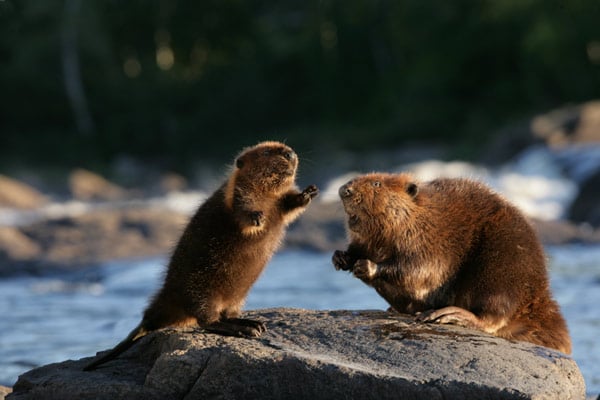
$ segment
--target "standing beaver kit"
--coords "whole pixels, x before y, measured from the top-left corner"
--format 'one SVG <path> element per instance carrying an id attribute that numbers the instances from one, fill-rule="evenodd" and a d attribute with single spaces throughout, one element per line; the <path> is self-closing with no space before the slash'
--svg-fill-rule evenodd
<path id="1" fill-rule="evenodd" d="M 420 183 L 407 174 L 372 173 L 357 178 L 340 187 L 339 193 L 348 217 L 347 224 L 350 243 L 346 251 L 336 250 L 332 260 L 336 269 L 347 270 L 372 287 L 398 312 L 416 314 L 419 321 L 458 325 L 478 329 L 503 338 L 525 341 L 571 353 L 571 343 L 567 327 L 557 303 L 552 299 L 543 249 L 533 229 L 519 210 L 481 183 L 463 179 L 441 179 Z"/>
<path id="2" fill-rule="evenodd" d="M 290 147 L 278 142 L 264 142 L 246 149 L 236 158 L 232 172 L 225 183 L 201 205 L 185 229 L 170 259 L 164 284 L 145 311 L 141 323 L 115 348 L 86 366 L 84 370 L 91 370 L 114 358 L 127 349 L 138 339 L 151 331 L 166 327 L 181 327 L 198 325 L 208 331 L 225 335 L 253 337 L 259 336 L 266 328 L 263 322 L 239 318 L 244 301 L 250 289 L 280 244 L 287 225 L 296 219 L 318 193 L 317 186 L 310 185 L 300 193 L 294 184 L 299 159 Z"/>

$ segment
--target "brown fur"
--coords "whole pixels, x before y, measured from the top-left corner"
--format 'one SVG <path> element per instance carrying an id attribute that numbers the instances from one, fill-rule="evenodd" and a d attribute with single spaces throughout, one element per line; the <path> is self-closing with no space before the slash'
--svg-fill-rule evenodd
<path id="1" fill-rule="evenodd" d="M 418 313 L 418 319 L 425 322 L 453 323 L 482 330 L 500 337 L 531 342 L 570 353 L 571 344 L 567 328 L 557 303 L 552 299 L 543 249 L 532 228 L 520 211 L 482 184 L 464 179 L 442 179 L 420 183 L 407 174 L 374 174 L 358 177 L 340 188 L 340 193 L 348 218 L 349 246 L 347 250 L 334 252 L 333 262 L 337 269 L 349 270 L 376 290 L 397 312 Z"/>
<path id="2" fill-rule="evenodd" d="M 131 346 L 134 341 L 151 331 L 166 327 L 200 326 L 210 331 L 226 335 L 247 336 L 258 336 L 266 329 L 262 322 L 238 318 L 248 292 L 280 244 L 287 225 L 300 215 L 318 191 L 313 184 L 300 193 L 295 186 L 295 175 L 299 159 L 290 147 L 277 142 L 264 142 L 246 149 L 237 157 L 229 178 L 197 211 L 183 233 L 172 255 L 163 286 L 146 309 L 141 323 L 126 339 L 106 355 L 88 365 L 85 369 L 90 370 L 115 357 Z"/>

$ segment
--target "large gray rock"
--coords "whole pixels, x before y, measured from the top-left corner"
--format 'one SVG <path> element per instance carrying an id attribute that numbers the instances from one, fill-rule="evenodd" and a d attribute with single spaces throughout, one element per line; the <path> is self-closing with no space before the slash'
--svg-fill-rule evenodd
<path id="1" fill-rule="evenodd" d="M 411 317 L 377 311 L 313 311 L 290 309 L 272 309 L 250 312 L 247 316 L 268 322 L 268 330 L 260 339 L 245 339 L 206 334 L 198 330 L 162 330 L 146 336 L 120 357 L 91 372 L 81 371 L 90 358 L 48 365 L 31 371 L 20 377 L 8 399 L 14 400 L 35 399 L 201 399 L 208 398 L 231 399 L 335 399 L 344 398 L 377 399 L 397 398 L 412 399 L 585 399 L 585 388 L 582 376 L 575 362 L 562 353 L 525 343 L 515 343 L 457 327 L 416 324 Z"/>

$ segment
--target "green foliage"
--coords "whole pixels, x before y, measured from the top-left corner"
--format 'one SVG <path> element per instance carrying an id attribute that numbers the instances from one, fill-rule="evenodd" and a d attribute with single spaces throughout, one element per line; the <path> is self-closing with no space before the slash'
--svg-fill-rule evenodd
<path id="1" fill-rule="evenodd" d="M 62 163 L 105 162 L 122 153 L 177 166 L 202 157 L 217 157 L 264 138 L 284 139 L 305 148 L 325 143 L 343 147 L 373 147 L 398 145 L 407 140 L 429 140 L 448 143 L 477 143 L 484 140 L 491 130 L 511 119 L 561 105 L 600 97 L 600 3 L 595 0 L 549 0 L 443 1 L 398 0 L 296 1 L 278 2 L 230 0 L 117 1 L 84 0 L 0 0 L 0 155 L 5 159 Z M 64 71 L 69 49 L 76 53 L 80 78 Z M 69 79 L 83 89 L 85 104 L 73 99 L 65 84 Z M 82 112 L 90 115 L 93 127 L 88 133 L 77 121 Z M 76 38 L 73 46 L 66 43 L 70 27 Z M 69 15 L 68 5 L 77 5 Z"/>

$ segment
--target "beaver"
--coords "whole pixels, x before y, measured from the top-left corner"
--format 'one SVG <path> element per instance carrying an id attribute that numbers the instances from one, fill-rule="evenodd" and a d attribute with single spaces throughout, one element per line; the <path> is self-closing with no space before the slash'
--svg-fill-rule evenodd
<path id="1" fill-rule="evenodd" d="M 347 217 L 347 229 L 350 243 L 346 251 L 334 251 L 332 259 L 335 269 L 351 271 L 353 275 L 374 288 L 397 312 L 416 314 L 418 321 L 446 324 L 454 324 L 477 329 L 507 339 L 525 341 L 570 353 L 571 343 L 567 327 L 558 305 L 551 295 L 544 252 L 534 230 L 523 214 L 506 200 L 481 183 L 466 179 L 440 179 L 421 183 L 408 174 L 373 173 L 360 176 L 340 187 L 339 192 Z"/>
<path id="2" fill-rule="evenodd" d="M 318 193 L 316 185 L 310 185 L 300 192 L 294 184 L 299 158 L 291 148 L 279 142 L 267 141 L 245 149 L 236 158 L 233 169 L 225 183 L 201 205 L 185 229 L 171 256 L 163 286 L 154 297 L 145 311 L 141 322 L 126 338 L 107 354 L 91 362 L 83 369 L 90 370 L 114 358 L 127 349 L 137 340 L 151 331 L 166 327 L 199 326 L 207 331 L 224 335 L 258 337 L 266 328 L 264 322 L 239 318 L 244 301 L 250 289 L 280 244 L 287 225 L 297 218 Z"/>

